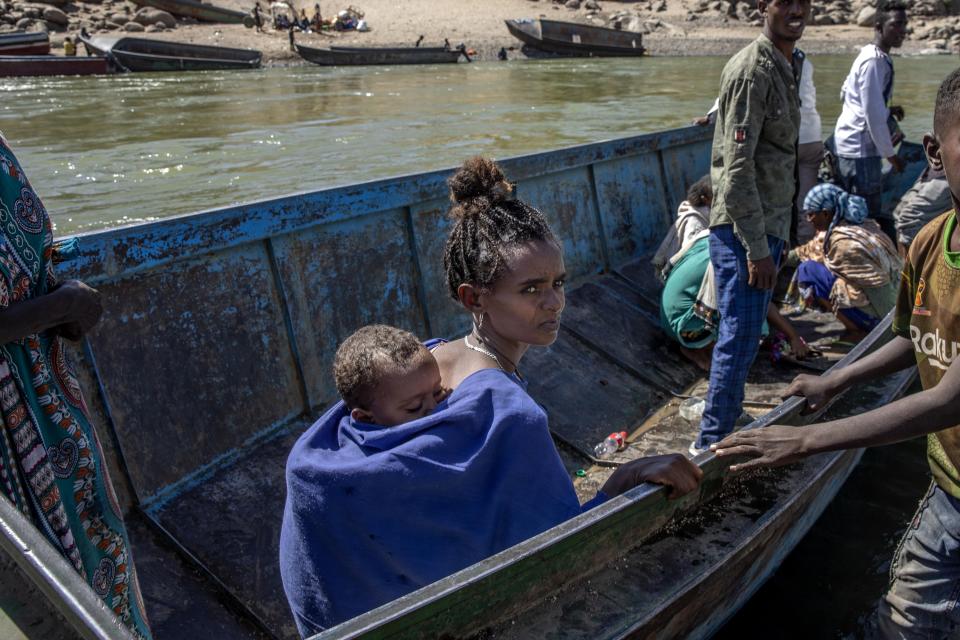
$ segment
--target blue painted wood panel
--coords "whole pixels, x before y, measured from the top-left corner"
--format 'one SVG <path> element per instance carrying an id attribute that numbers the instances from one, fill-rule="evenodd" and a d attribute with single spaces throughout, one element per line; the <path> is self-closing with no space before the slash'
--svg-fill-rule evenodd
<path id="1" fill-rule="evenodd" d="M 668 206 L 674 211 L 685 198 L 688 187 L 710 171 L 710 162 L 711 142 L 707 141 L 697 142 L 663 149 L 661 153 L 667 182 L 666 189 Z"/>
<path id="2" fill-rule="evenodd" d="M 265 428 L 302 412 L 302 401 L 286 331 L 265 248 L 260 243 L 103 284 L 99 288 L 106 303 L 103 318 L 89 337 L 129 471 L 141 501 L 182 479 L 234 449 Z M 89 394 L 96 394 L 96 389 L 84 389 Z"/>
<path id="3" fill-rule="evenodd" d="M 312 406 L 321 406 L 337 399 L 332 373 L 333 357 L 341 341 L 363 325 L 379 323 L 402 327 L 422 337 L 426 328 L 419 296 L 414 260 L 410 245 L 405 210 L 392 209 L 371 215 L 326 225 L 274 239 L 274 250 L 288 300 L 293 329 Z"/>
<path id="4" fill-rule="evenodd" d="M 647 153 L 636 157 L 622 158 L 596 164 L 593 169 L 599 206 L 611 264 L 615 268 L 657 247 L 663 233 L 673 216 L 666 200 L 659 155 L 655 153 Z"/>

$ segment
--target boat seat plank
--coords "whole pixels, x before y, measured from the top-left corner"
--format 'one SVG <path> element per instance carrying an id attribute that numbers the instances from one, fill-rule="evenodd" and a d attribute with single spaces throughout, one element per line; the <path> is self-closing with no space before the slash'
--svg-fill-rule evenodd
<path id="1" fill-rule="evenodd" d="M 662 389 L 680 393 L 700 376 L 697 369 L 678 354 L 655 322 L 648 305 L 636 294 L 624 287 L 610 275 L 593 282 L 586 283 L 569 294 L 563 320 L 565 326 L 592 347 L 638 376 Z"/>
<path id="2" fill-rule="evenodd" d="M 214 475 L 192 490 L 184 493 L 154 514 L 162 526 L 184 547 L 225 584 L 230 591 L 274 631 L 279 638 L 299 637 L 284 594 L 279 569 L 279 537 L 286 492 L 284 472 L 286 460 L 295 441 L 314 420 L 305 418 L 289 433 L 263 445 L 248 456 Z"/>
<path id="3" fill-rule="evenodd" d="M 664 394 L 603 357 L 566 332 L 562 332 L 557 341 L 549 348 L 529 350 L 524 361 L 524 369 L 536 373 L 530 377 L 528 390 L 533 398 L 545 408 L 548 414 L 550 428 L 557 438 L 574 448 L 578 453 L 587 458 L 591 456 L 593 447 L 610 433 L 616 431 L 632 431 L 647 414 L 663 402 Z M 571 388 L 579 389 L 580 393 L 569 393 Z"/>

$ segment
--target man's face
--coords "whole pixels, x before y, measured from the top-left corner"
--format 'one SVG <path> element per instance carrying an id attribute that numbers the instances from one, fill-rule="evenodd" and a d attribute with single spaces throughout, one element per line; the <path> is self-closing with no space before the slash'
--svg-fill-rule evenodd
<path id="1" fill-rule="evenodd" d="M 898 10 L 884 15 L 886 20 L 877 26 L 880 33 L 881 42 L 888 48 L 896 48 L 902 46 L 906 36 L 907 22 L 906 12 L 902 10 Z"/>
<path id="2" fill-rule="evenodd" d="M 929 164 L 936 170 L 942 170 L 947 180 L 952 196 L 955 207 L 960 207 L 960 201 L 957 196 L 960 192 L 960 117 L 954 116 L 947 124 L 939 127 L 934 135 L 929 134 L 924 137 L 923 143 Z"/>
<path id="3" fill-rule="evenodd" d="M 811 8 L 811 0 L 760 0 L 757 4 L 759 12 L 764 16 L 766 28 L 773 41 L 778 41 L 796 42 L 802 37 Z"/>

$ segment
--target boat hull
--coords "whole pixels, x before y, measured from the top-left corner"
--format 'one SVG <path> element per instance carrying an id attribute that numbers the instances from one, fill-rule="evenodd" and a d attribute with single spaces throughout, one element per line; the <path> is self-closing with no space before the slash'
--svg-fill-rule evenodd
<path id="1" fill-rule="evenodd" d="M 20 56 L 45 55 L 50 52 L 50 45 L 48 33 L 42 32 L 17 32 L 19 33 L 0 34 L 0 56 Z"/>
<path id="2" fill-rule="evenodd" d="M 506 25 L 511 34 L 529 46 L 545 52 L 569 56 L 586 57 L 632 57 L 645 55 L 645 50 L 642 44 L 642 34 L 564 22 L 540 20 L 530 21 L 506 20 Z"/>
<path id="3" fill-rule="evenodd" d="M 176 16 L 193 18 L 205 22 L 239 24 L 249 15 L 243 12 L 219 7 L 192 0 L 131 0 L 139 6 L 148 6 L 163 10 Z"/>
<path id="4" fill-rule="evenodd" d="M 259 68 L 261 62 L 261 51 L 178 43 L 153 39 L 107 36 L 85 37 L 81 35 L 81 40 L 91 54 L 112 59 L 121 70 L 136 72 L 227 70 Z"/>
<path id="5" fill-rule="evenodd" d="M 456 63 L 461 55 L 459 51 L 440 48 L 364 48 L 331 47 L 327 49 L 310 47 L 299 44 L 294 44 L 300 56 L 310 62 L 324 66 L 402 65 L 425 64 L 443 64 Z"/>
<path id="6" fill-rule="evenodd" d="M 111 73 L 112 68 L 107 58 L 95 57 L 26 56 L 1 56 L 0 61 L 0 76 L 4 77 L 101 75 Z"/>

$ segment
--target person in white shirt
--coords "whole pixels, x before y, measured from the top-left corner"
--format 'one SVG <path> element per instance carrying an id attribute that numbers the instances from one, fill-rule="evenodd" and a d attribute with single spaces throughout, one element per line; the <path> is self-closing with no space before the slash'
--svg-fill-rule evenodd
<path id="1" fill-rule="evenodd" d="M 882 182 L 882 161 L 885 157 L 897 172 L 903 171 L 903 162 L 896 154 L 894 147 L 902 138 L 897 130 L 892 132 L 888 122 L 892 116 L 901 121 L 904 115 L 903 107 L 889 106 L 894 87 L 894 66 L 890 54 L 891 49 L 901 46 L 905 38 L 907 25 L 906 6 L 903 2 L 887 0 L 878 7 L 874 41 L 864 47 L 854 62 L 842 88 L 843 109 L 835 127 L 835 139 L 840 185 L 847 191 L 866 199 L 871 217 L 875 218 L 886 233 L 895 241 L 896 233 L 892 218 L 885 217 L 881 210 Z"/>
<path id="2" fill-rule="evenodd" d="M 799 89 L 801 120 L 798 144 L 798 178 L 796 203 L 798 212 L 802 211 L 803 203 L 807 193 L 817 184 L 819 170 L 823 157 L 824 148 L 822 140 L 822 121 L 816 105 L 816 90 L 814 82 L 814 66 L 801 49 L 795 49 L 794 55 L 802 61 Z M 814 237 L 815 231 L 805 216 L 798 216 L 797 239 L 801 245 Z M 706 126 L 714 123 L 719 106 L 719 97 L 705 116 L 693 120 L 693 125 Z"/>

